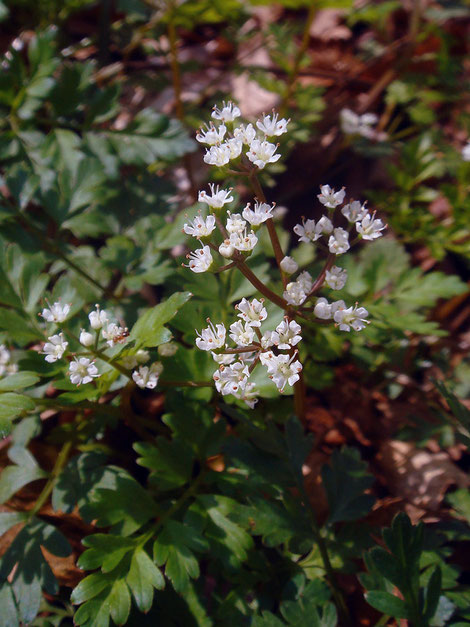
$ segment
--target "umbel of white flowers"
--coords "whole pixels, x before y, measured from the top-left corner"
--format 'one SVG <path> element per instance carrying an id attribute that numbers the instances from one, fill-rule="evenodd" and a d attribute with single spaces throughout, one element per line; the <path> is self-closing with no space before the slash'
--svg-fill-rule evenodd
<path id="1" fill-rule="evenodd" d="M 68 374 L 72 383 L 78 385 L 89 383 L 101 375 L 92 357 L 99 356 L 107 347 L 111 348 L 117 344 L 124 344 L 129 334 L 128 329 L 110 320 L 110 315 L 97 304 L 94 309 L 88 315 L 90 330 L 82 329 L 78 338 L 81 345 L 89 350 L 89 356 L 72 356 L 74 360 L 70 361 Z M 160 363 L 156 362 L 149 367 L 141 365 L 150 359 L 149 352 L 140 349 L 136 353 L 123 356 L 120 360 L 123 367 L 129 370 L 139 367 L 130 375 L 138 387 L 152 389 L 156 387 L 162 368 Z M 60 360 L 64 355 L 69 345 L 63 331 L 48 337 L 48 341 L 44 345 L 41 353 L 45 355 L 45 360 L 50 363 Z M 59 300 L 46 308 L 40 314 L 46 322 L 60 325 L 68 319 L 71 309 L 71 304 L 62 305 Z"/>
<path id="2" fill-rule="evenodd" d="M 260 328 L 268 316 L 263 300 L 254 299 L 250 301 L 244 298 L 235 307 L 240 319 L 231 324 L 228 330 L 228 335 L 235 345 L 232 349 L 228 347 L 226 326 L 220 323 L 215 325 L 208 319 L 209 326 L 197 333 L 196 345 L 200 350 L 209 351 L 218 365 L 213 375 L 217 390 L 224 395 L 231 394 L 247 403 L 248 407 L 254 407 L 257 401 L 255 386 L 249 379 L 252 372 L 258 363 L 265 367 L 269 376 L 282 393 L 287 385 L 293 385 L 298 379 L 303 366 L 297 358 L 297 351 L 294 347 L 301 341 L 301 327 L 297 322 L 286 317 L 274 330 L 266 330 L 262 335 Z"/>
<path id="3" fill-rule="evenodd" d="M 283 296 L 289 316 L 274 330 L 260 332 L 268 313 L 261 300 L 243 300 L 237 306 L 241 320 L 234 322 L 228 329 L 229 338 L 235 343 L 235 348 L 227 348 L 227 328 L 222 324 L 209 322 L 209 326 L 197 333 L 196 346 L 202 350 L 210 351 L 219 366 L 213 375 L 217 390 L 224 395 L 231 394 L 253 407 L 257 396 L 254 384 L 248 378 L 258 363 L 265 367 L 269 376 L 282 393 L 287 384 L 294 385 L 299 379 L 302 365 L 297 358 L 297 344 L 301 341 L 300 326 L 293 318 L 297 308 L 302 315 L 313 309 L 303 310 L 304 305 L 310 298 L 314 298 L 313 314 L 320 320 L 332 320 L 341 331 L 360 331 L 366 327 L 368 311 L 357 304 L 348 307 L 343 300 L 329 302 L 325 297 L 317 297 L 316 292 L 323 286 L 333 290 L 341 290 L 347 282 L 347 271 L 332 262 L 351 248 L 350 234 L 355 231 L 355 240 L 372 240 L 381 237 L 385 226 L 382 221 L 369 212 L 364 203 L 352 199 L 345 203 L 346 193 L 344 188 L 337 191 L 328 185 L 321 185 L 318 199 L 327 212 L 317 220 L 304 218 L 293 230 L 299 241 L 314 245 L 318 242 L 328 249 L 329 256 L 319 283 L 305 269 L 293 280 L 287 281 L 287 277 L 298 272 L 299 266 L 291 256 L 285 256 L 278 262 L 285 282 Z M 228 210 L 225 206 L 234 202 L 232 188 L 226 189 L 210 184 L 210 193 L 200 190 L 198 200 L 208 206 L 208 216 L 200 214 L 191 222 L 185 223 L 182 231 L 202 242 L 202 247 L 188 254 L 188 267 L 195 273 L 230 268 L 233 264 L 223 267 L 227 259 L 233 259 L 237 263 L 250 255 L 258 243 L 257 231 L 272 217 L 275 205 L 257 200 L 247 204 L 240 212 Z M 254 124 L 239 124 L 240 109 L 231 102 L 223 103 L 222 109 L 215 107 L 212 115 L 213 121 L 197 134 L 196 140 L 209 146 L 204 157 L 205 162 L 221 168 L 231 161 L 241 164 L 242 170 L 248 174 L 278 160 L 277 144 L 269 143 L 269 139 L 287 132 L 288 120 L 278 118 L 278 114 L 264 115 Z M 375 121 L 372 117 L 351 115 L 347 112 L 343 117 L 355 129 L 347 129 L 368 136 L 367 128 Z M 223 258 L 218 265 L 214 263 L 213 252 Z M 341 212 L 343 225 L 339 226 L 335 221 Z"/>

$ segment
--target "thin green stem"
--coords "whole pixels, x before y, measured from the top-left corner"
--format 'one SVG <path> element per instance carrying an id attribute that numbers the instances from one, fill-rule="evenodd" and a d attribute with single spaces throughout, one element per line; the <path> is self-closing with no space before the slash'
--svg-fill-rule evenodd
<path id="1" fill-rule="evenodd" d="M 45 504 L 51 493 L 59 476 L 67 461 L 69 453 L 72 447 L 72 441 L 68 441 L 63 446 L 57 457 L 56 461 L 48 479 L 35 504 L 28 514 L 28 520 L 31 520 L 41 509 L 44 504 Z"/>

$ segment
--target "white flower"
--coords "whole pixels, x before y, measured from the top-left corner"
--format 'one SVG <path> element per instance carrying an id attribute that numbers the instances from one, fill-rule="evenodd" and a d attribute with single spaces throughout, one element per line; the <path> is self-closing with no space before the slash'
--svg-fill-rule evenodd
<path id="1" fill-rule="evenodd" d="M 230 101 L 226 104 L 224 100 L 222 109 L 220 109 L 216 106 L 213 107 L 212 117 L 225 123 L 229 122 L 233 122 L 237 117 L 240 117 L 241 113 L 239 108 Z"/>
<path id="2" fill-rule="evenodd" d="M 339 290 L 343 288 L 346 283 L 347 279 L 347 272 L 346 270 L 336 266 L 333 266 L 331 269 L 326 271 L 325 280 L 326 284 L 333 290 Z"/>
<path id="3" fill-rule="evenodd" d="M 129 334 L 127 327 L 122 327 L 117 324 L 113 322 L 108 324 L 106 328 L 103 327 L 102 334 L 107 343 L 110 348 L 117 343 L 124 343 Z"/>
<path id="4" fill-rule="evenodd" d="M 367 210 L 364 204 L 363 205 L 358 201 L 352 201 L 341 208 L 341 213 L 346 217 L 349 222 L 353 223 L 362 220 L 367 214 Z"/>
<path id="5" fill-rule="evenodd" d="M 219 144 L 223 141 L 226 131 L 226 127 L 222 124 L 217 127 L 215 127 L 211 122 L 210 126 L 206 125 L 207 130 L 201 129 L 199 131 L 196 135 L 196 140 L 201 143 L 207 144 L 211 146 L 214 145 Z"/>
<path id="6" fill-rule="evenodd" d="M 349 332 L 351 326 L 355 331 L 359 331 L 363 329 L 369 321 L 365 318 L 368 316 L 368 311 L 363 307 L 359 307 L 357 304 L 353 307 L 345 308 L 338 308 L 333 317 L 335 321 L 339 326 L 340 330 Z"/>
<path id="7" fill-rule="evenodd" d="M 262 322 L 267 318 L 267 311 L 263 303 L 264 303 L 263 299 L 259 300 L 255 298 L 250 302 L 244 297 L 241 302 L 234 306 L 239 311 L 238 316 L 244 320 L 249 325 L 255 327 L 260 327 Z"/>
<path id="8" fill-rule="evenodd" d="M 302 368 L 302 364 L 298 360 L 294 361 L 296 353 L 290 357 L 290 356 L 286 354 L 279 355 L 267 360 L 265 364 L 267 368 L 269 377 L 271 378 L 278 388 L 280 392 L 283 392 L 286 384 L 292 385 L 299 380 Z"/>
<path id="9" fill-rule="evenodd" d="M 226 228 L 229 233 L 239 233 L 243 232 L 246 226 L 246 222 L 245 221 L 240 214 L 229 214 L 226 223 Z"/>
<path id="10" fill-rule="evenodd" d="M 71 382 L 76 385 L 85 384 L 91 382 L 96 377 L 100 376 L 97 368 L 93 361 L 85 357 L 81 357 L 71 362 L 69 366 L 69 374 Z"/>
<path id="11" fill-rule="evenodd" d="M 367 138 L 372 139 L 380 136 L 372 126 L 377 123 L 378 119 L 376 115 L 372 113 L 366 113 L 362 115 L 359 115 L 347 108 L 340 111 L 340 123 L 342 131 L 346 134 L 351 135 L 360 135 Z"/>
<path id="12" fill-rule="evenodd" d="M 266 203 L 260 203 L 256 201 L 253 209 L 251 209 L 251 205 L 249 202 L 244 208 L 242 213 L 243 217 L 253 226 L 257 226 L 269 219 L 273 217 L 272 212 L 275 206 L 274 202 L 271 206 Z"/>
<path id="13" fill-rule="evenodd" d="M 235 138 L 239 139 L 245 144 L 250 145 L 253 140 L 255 139 L 256 135 L 256 131 L 251 123 L 246 126 L 242 125 L 235 129 L 233 133 Z"/>
<path id="14" fill-rule="evenodd" d="M 248 153 L 246 153 L 249 160 L 260 169 L 262 169 L 269 163 L 274 163 L 280 158 L 281 154 L 274 154 L 277 149 L 277 145 L 271 143 L 266 141 L 262 141 L 255 139 L 251 142 Z"/>
<path id="15" fill-rule="evenodd" d="M 463 161 L 469 162 L 470 160 L 470 141 L 467 145 L 463 147 L 461 153 Z"/>
<path id="16" fill-rule="evenodd" d="M 363 218 L 361 222 L 356 222 L 356 228 L 357 232 L 361 235 L 362 239 L 367 240 L 373 240 L 382 236 L 381 231 L 386 228 L 381 219 L 374 219 L 375 213 L 371 216 L 372 215 L 368 214 Z"/>
<path id="17" fill-rule="evenodd" d="M 160 362 L 156 362 L 148 366 L 139 366 L 139 369 L 132 373 L 132 378 L 138 387 L 143 388 L 154 389 L 158 382 L 159 376 L 163 370 L 163 366 Z"/>
<path id="18" fill-rule="evenodd" d="M 243 146 L 242 140 L 234 137 L 235 138 L 228 139 L 222 146 L 228 147 L 230 154 L 230 159 L 232 160 L 237 158 L 241 153 Z"/>
<path id="19" fill-rule="evenodd" d="M 229 365 L 235 361 L 237 356 L 234 354 L 225 354 L 223 353 L 219 354 L 212 352 L 211 351 L 212 358 L 213 356 L 214 361 L 220 365 Z"/>
<path id="20" fill-rule="evenodd" d="M 215 217 L 212 215 L 210 215 L 205 219 L 198 215 L 193 221 L 189 223 L 185 223 L 183 227 L 183 231 L 187 234 L 196 237 L 206 237 L 211 234 L 215 227 Z"/>
<path id="21" fill-rule="evenodd" d="M 11 354 L 9 350 L 2 344 L 0 347 L 0 377 L 6 376 L 16 373 L 18 369 L 17 365 L 10 363 Z"/>
<path id="22" fill-rule="evenodd" d="M 349 239 L 349 235 L 347 231 L 339 227 L 334 229 L 333 234 L 329 237 L 328 243 L 329 251 L 334 254 L 339 255 L 344 253 L 350 248 Z"/>
<path id="23" fill-rule="evenodd" d="M 211 191 L 211 196 L 208 195 L 204 190 L 199 192 L 198 197 L 198 201 L 207 203 L 211 207 L 216 209 L 221 208 L 226 204 L 231 202 L 235 199 L 231 195 L 232 188 L 225 190 L 226 189 L 219 190 L 219 186 L 214 186 L 214 184 L 209 184 Z"/>
<path id="24" fill-rule="evenodd" d="M 230 244 L 230 240 L 226 238 L 220 245 L 218 250 L 221 255 L 226 258 L 231 258 L 235 251 L 235 248 Z"/>
<path id="25" fill-rule="evenodd" d="M 248 380 L 249 373 L 248 366 L 247 366 L 239 361 L 228 366 L 221 365 L 220 367 L 213 375 L 217 391 L 223 395 L 234 394 L 246 387 Z"/>
<path id="26" fill-rule="evenodd" d="M 281 322 L 276 328 L 271 337 L 273 344 L 282 350 L 288 350 L 300 342 L 302 338 L 300 334 L 301 328 L 297 322 L 293 320 L 289 321 L 286 319 Z"/>
<path id="27" fill-rule="evenodd" d="M 98 330 L 107 325 L 109 321 L 107 312 L 103 310 L 100 310 L 99 304 L 95 304 L 96 310 L 97 311 L 93 311 L 88 315 L 91 327 L 95 330 Z"/>
<path id="28" fill-rule="evenodd" d="M 4 344 L 0 344 L 0 365 L 4 365 L 3 366 L 7 365 L 10 360 L 11 355 L 10 351 L 6 348 Z"/>
<path id="29" fill-rule="evenodd" d="M 41 315 L 47 322 L 51 322 L 60 323 L 66 320 L 71 308 L 70 304 L 61 305 L 61 302 L 55 302 L 51 307 L 49 304 L 49 308 L 44 308 Z"/>
<path id="30" fill-rule="evenodd" d="M 345 194 L 344 188 L 337 192 L 328 185 L 321 185 L 320 187 L 321 193 L 317 196 L 322 204 L 329 208 L 334 208 L 341 204 L 344 200 Z"/>
<path id="31" fill-rule="evenodd" d="M 330 219 L 323 215 L 316 224 L 314 220 L 310 219 L 303 221 L 303 225 L 298 224 L 292 229 L 299 237 L 299 241 L 306 242 L 312 242 L 316 241 L 324 234 L 330 234 L 333 230 L 333 225 Z"/>
<path id="32" fill-rule="evenodd" d="M 263 334 L 260 341 L 261 345 L 261 346 L 265 351 L 274 345 L 273 339 L 272 337 L 274 332 L 268 330 Z"/>
<path id="33" fill-rule="evenodd" d="M 94 342 L 95 338 L 92 333 L 89 332 L 82 328 L 79 338 L 80 343 L 84 346 L 87 347 L 91 346 Z"/>
<path id="34" fill-rule="evenodd" d="M 297 278 L 296 282 L 300 285 L 307 295 L 309 293 L 313 286 L 313 280 L 309 272 L 307 271 L 303 271 Z"/>
<path id="35" fill-rule="evenodd" d="M 286 256 L 280 261 L 280 266 L 283 272 L 287 274 L 291 274 L 295 273 L 298 269 L 298 265 L 293 258 L 289 257 L 290 256 Z"/>
<path id="36" fill-rule="evenodd" d="M 272 118 L 268 115 L 264 115 L 261 119 L 257 120 L 256 124 L 257 128 L 267 136 L 279 136 L 287 132 L 287 125 L 289 121 L 283 118 L 278 121 L 278 114 L 273 112 Z"/>
<path id="37" fill-rule="evenodd" d="M 286 289 L 283 294 L 283 296 L 287 303 L 291 305 L 298 306 L 304 303 L 307 297 L 307 294 L 302 283 L 296 281 L 287 284 Z"/>
<path id="38" fill-rule="evenodd" d="M 209 246 L 206 245 L 202 248 L 194 251 L 186 256 L 191 261 L 184 267 L 189 267 L 193 272 L 197 273 L 201 273 L 207 271 L 210 267 L 213 261 Z"/>
<path id="39" fill-rule="evenodd" d="M 235 397 L 243 401 L 244 401 L 252 410 L 258 401 L 258 394 L 255 390 L 255 384 L 248 382 L 244 388 L 240 388 L 237 392 L 233 393 Z"/>
<path id="40" fill-rule="evenodd" d="M 46 355 L 45 360 L 50 363 L 52 363 L 56 361 L 62 357 L 69 343 L 65 339 L 63 333 L 60 333 L 55 335 L 48 337 L 49 342 L 45 343 L 42 353 Z"/>
<path id="41" fill-rule="evenodd" d="M 247 252 L 253 250 L 257 243 L 258 239 L 253 231 L 247 232 L 246 230 L 243 232 L 232 233 L 230 236 L 230 244 L 237 250 L 243 252 Z"/>
<path id="42" fill-rule="evenodd" d="M 248 346 L 252 344 L 254 340 L 255 336 L 255 332 L 252 326 L 247 323 L 243 324 L 241 321 L 237 321 L 230 326 L 230 338 L 239 346 Z"/>
<path id="43" fill-rule="evenodd" d="M 203 158 L 204 162 L 210 165 L 214 165 L 220 167 L 224 166 L 230 161 L 231 157 L 231 151 L 230 147 L 225 144 L 220 145 L 215 145 L 206 150 L 206 152 Z"/>
<path id="44" fill-rule="evenodd" d="M 159 355 L 165 357 L 170 357 L 174 355 L 175 355 L 178 350 L 178 345 L 174 342 L 166 342 L 160 345 L 159 345 L 157 350 Z"/>
<path id="45" fill-rule="evenodd" d="M 325 297 L 321 297 L 317 299 L 316 304 L 314 308 L 314 314 L 317 318 L 324 319 L 332 319 L 332 310 L 331 303 L 330 305 Z"/>
<path id="46" fill-rule="evenodd" d="M 225 327 L 221 322 L 214 327 L 213 323 L 208 318 L 209 326 L 201 331 L 200 333 L 196 330 L 197 337 L 196 342 L 197 347 L 201 350 L 210 351 L 225 347 L 226 329 Z"/>

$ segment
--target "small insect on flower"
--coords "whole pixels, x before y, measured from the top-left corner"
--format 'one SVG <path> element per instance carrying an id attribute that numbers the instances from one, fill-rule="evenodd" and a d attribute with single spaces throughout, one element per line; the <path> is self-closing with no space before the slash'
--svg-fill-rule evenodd
<path id="1" fill-rule="evenodd" d="M 114 323 L 110 323 L 102 332 L 103 336 L 107 341 L 108 346 L 111 347 L 117 343 L 124 343 L 129 335 L 128 327 L 122 327 Z"/>
<path id="2" fill-rule="evenodd" d="M 65 339 L 63 333 L 60 333 L 49 337 L 48 338 L 49 341 L 45 343 L 43 349 L 42 354 L 46 354 L 45 360 L 50 363 L 52 363 L 56 361 L 62 357 L 69 343 Z"/>
<path id="3" fill-rule="evenodd" d="M 93 361 L 85 357 L 81 357 L 71 362 L 69 366 L 69 374 L 71 382 L 77 386 L 91 382 L 95 378 L 100 376 L 97 368 Z"/>
<path id="4" fill-rule="evenodd" d="M 49 307 L 43 309 L 40 315 L 48 322 L 60 323 L 65 321 L 69 314 L 71 309 L 71 305 L 69 304 L 62 305 L 60 301 L 54 302 L 52 306 L 46 301 Z"/>

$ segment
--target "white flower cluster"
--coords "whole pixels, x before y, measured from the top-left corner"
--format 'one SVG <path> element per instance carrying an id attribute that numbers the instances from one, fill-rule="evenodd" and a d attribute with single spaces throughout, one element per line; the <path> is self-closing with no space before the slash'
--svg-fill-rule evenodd
<path id="1" fill-rule="evenodd" d="M 342 132 L 347 135 L 358 135 L 372 140 L 381 141 L 385 140 L 387 137 L 386 133 L 377 131 L 374 126 L 378 121 L 378 117 L 372 113 L 367 113 L 360 115 L 347 108 L 343 108 L 340 113 L 340 124 Z"/>
<path id="2" fill-rule="evenodd" d="M 196 345 L 200 350 L 210 351 L 214 359 L 219 365 L 213 376 L 217 390 L 224 395 L 231 394 L 244 401 L 252 408 L 257 403 L 255 386 L 249 379 L 251 373 L 258 362 L 266 367 L 269 376 L 282 393 L 287 384 L 292 385 L 299 380 L 299 374 L 302 369 L 301 363 L 296 359 L 297 351 L 294 347 L 301 341 L 301 327 L 297 322 L 286 317 L 275 329 L 266 331 L 262 334 L 260 330 L 261 325 L 267 318 L 267 312 L 262 300 L 254 299 L 250 301 L 244 298 L 235 307 L 240 319 L 229 326 L 228 335 L 235 345 L 232 349 L 227 347 L 227 330 L 224 324 L 214 324 L 209 320 L 209 326 L 197 333 Z M 289 353 L 277 353 L 273 351 L 289 351 Z"/>
<path id="3" fill-rule="evenodd" d="M 250 254 L 258 242 L 255 232 L 264 222 L 273 217 L 274 204 L 270 205 L 256 200 L 253 206 L 249 202 L 240 213 L 231 213 L 227 211 L 226 220 L 223 226 L 225 238 L 218 247 L 219 254 L 225 258 L 231 258 L 236 252 Z M 183 232 L 202 241 L 210 236 L 216 227 L 216 215 L 210 214 L 205 218 L 199 215 L 191 222 L 185 223 L 183 227 Z M 206 272 L 212 265 L 213 259 L 210 247 L 206 245 L 186 255 L 189 261 L 186 266 L 196 273 Z M 203 191 L 199 192 L 199 201 L 205 203 L 214 210 L 222 209 L 224 205 L 233 201 L 229 190 L 220 189 L 211 184 L 211 196 Z"/>
<path id="4" fill-rule="evenodd" d="M 314 219 L 303 220 L 302 224 L 297 224 L 293 230 L 299 237 L 299 242 L 315 242 L 323 236 L 328 236 L 328 248 L 331 254 L 340 255 L 348 251 L 350 247 L 349 236 L 349 231 L 341 227 L 334 227 L 333 222 L 328 216 L 324 215 L 316 223 Z M 385 226 L 381 220 L 375 218 L 375 214 L 369 214 L 365 206 L 358 201 L 353 200 L 341 207 L 341 212 L 350 224 L 354 224 L 358 235 L 365 240 L 372 240 L 380 237 Z M 332 212 L 344 202 L 345 196 L 345 189 L 336 191 L 328 185 L 320 186 L 321 193 L 317 196 L 320 202 Z"/>
<path id="5" fill-rule="evenodd" d="M 333 319 L 340 330 L 349 332 L 351 328 L 357 332 L 365 328 L 369 321 L 366 318 L 369 312 L 363 307 L 358 307 L 357 302 L 355 305 L 347 308 L 344 301 L 340 300 L 330 303 L 323 297 L 318 298 L 314 310 L 315 317 L 326 320 Z"/>
<path id="6" fill-rule="evenodd" d="M 98 352 L 92 348 L 104 350 L 100 343 L 103 339 L 110 349 L 117 343 L 124 343 L 129 334 L 128 329 L 110 320 L 108 312 L 101 309 L 97 303 L 94 309 L 88 315 L 91 330 L 82 329 L 79 337 L 79 341 L 81 345 L 100 356 Z M 150 358 L 149 352 L 141 349 L 133 355 L 126 355 L 119 360 L 128 371 L 137 368 L 131 375 L 136 385 L 142 388 L 155 389 L 163 366 L 158 362 L 154 363 L 149 366 L 143 366 Z M 69 365 L 68 373 L 72 384 L 79 385 L 89 383 L 100 375 L 94 360 L 86 356 L 74 356 Z M 41 352 L 47 362 L 52 363 L 62 358 L 69 344 L 66 340 L 63 332 L 48 337 Z M 58 301 L 44 309 L 41 314 L 46 321 L 59 324 L 65 321 L 70 312 L 71 305 L 63 305 Z"/>
<path id="7" fill-rule="evenodd" d="M 267 164 L 276 162 L 282 156 L 276 152 L 278 145 L 270 142 L 268 138 L 277 137 L 287 132 L 287 125 L 289 121 L 283 118 L 279 119 L 278 114 L 264 115 L 256 121 L 256 128 L 251 124 L 235 124 L 241 114 L 240 109 L 231 102 L 224 102 L 222 108 L 214 107 L 212 114 L 213 121 L 208 124 L 205 129 L 200 129 L 196 136 L 197 141 L 209 146 L 204 156 L 204 161 L 209 164 L 221 167 L 226 165 L 232 160 L 238 159 L 243 151 L 250 162 L 260 169 L 264 168 Z"/>
<path id="8" fill-rule="evenodd" d="M 11 363 L 11 355 L 10 351 L 6 348 L 4 344 L 0 344 L 0 378 L 13 374 L 14 374 L 19 370 L 16 364 Z"/>

